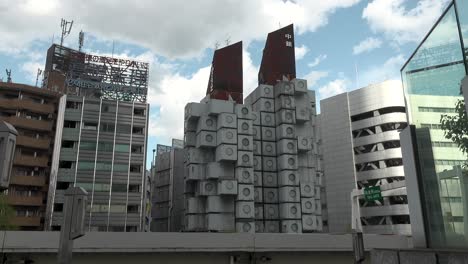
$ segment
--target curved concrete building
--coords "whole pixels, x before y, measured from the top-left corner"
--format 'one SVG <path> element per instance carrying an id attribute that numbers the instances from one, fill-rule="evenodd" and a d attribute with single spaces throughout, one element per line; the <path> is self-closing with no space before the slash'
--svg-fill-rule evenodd
<path id="1" fill-rule="evenodd" d="M 382 83 L 368 86 L 351 92 L 338 95 L 321 101 L 321 124 L 324 155 L 324 173 L 327 180 L 326 184 L 328 215 L 330 232 L 348 232 L 357 226 L 367 233 L 390 234 L 411 234 L 407 197 L 400 143 L 399 132 L 407 126 L 407 119 L 403 91 L 400 83 L 396 81 L 387 81 Z M 377 200 L 365 199 L 364 190 L 375 190 L 377 194 Z"/>

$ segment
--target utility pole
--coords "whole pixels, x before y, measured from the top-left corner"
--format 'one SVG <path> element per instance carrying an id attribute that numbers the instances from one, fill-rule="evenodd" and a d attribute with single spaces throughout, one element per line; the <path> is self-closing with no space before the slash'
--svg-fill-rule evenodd
<path id="1" fill-rule="evenodd" d="M 74 240 L 84 235 L 85 212 L 87 201 L 87 193 L 82 187 L 69 187 L 65 193 L 65 206 L 64 217 L 61 229 L 58 256 L 58 264 L 70 264 L 72 259 L 73 243 Z"/>

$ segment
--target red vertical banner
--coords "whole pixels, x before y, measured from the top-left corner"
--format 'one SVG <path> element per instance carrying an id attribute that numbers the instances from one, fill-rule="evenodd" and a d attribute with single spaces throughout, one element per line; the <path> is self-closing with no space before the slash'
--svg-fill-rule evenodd
<path id="1" fill-rule="evenodd" d="M 290 80 L 296 78 L 295 53 L 294 46 L 295 48 L 294 31 L 293 23 L 287 26 L 268 34 L 258 75 L 258 83 L 261 84 L 275 85 L 279 81 L 286 79 Z"/>
<path id="2" fill-rule="evenodd" d="M 243 75 L 242 52 L 242 42 L 238 42 L 217 50 L 214 53 L 210 75 L 207 90 L 207 95 L 210 95 L 210 98 L 225 100 L 229 100 L 231 98 L 238 103 L 243 103 Z"/>

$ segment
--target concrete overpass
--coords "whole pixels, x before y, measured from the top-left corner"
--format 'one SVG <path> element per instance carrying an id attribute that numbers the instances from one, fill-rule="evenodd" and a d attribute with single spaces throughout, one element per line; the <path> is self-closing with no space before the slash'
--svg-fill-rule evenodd
<path id="1" fill-rule="evenodd" d="M 91 232 L 76 240 L 74 244 L 73 263 L 116 263 L 189 263 L 193 264 L 220 263 L 232 264 L 271 263 L 298 263 L 353 263 L 352 242 L 350 234 L 273 234 L 261 233 L 253 234 L 231 233 L 165 233 Z M 0 231 L 1 250 L 6 263 L 55 263 L 59 240 L 59 232 Z M 375 248 L 396 249 L 412 249 L 411 237 L 388 235 L 364 235 L 366 250 Z"/>

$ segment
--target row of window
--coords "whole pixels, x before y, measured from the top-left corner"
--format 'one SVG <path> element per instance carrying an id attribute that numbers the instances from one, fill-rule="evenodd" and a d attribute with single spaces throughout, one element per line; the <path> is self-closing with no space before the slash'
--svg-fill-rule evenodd
<path id="1" fill-rule="evenodd" d="M 114 172 L 126 172 L 130 170 L 130 172 L 141 172 L 142 170 L 142 166 L 140 165 L 131 164 L 130 166 L 127 164 L 123 164 L 115 163 L 114 162 L 113 167 L 111 162 L 96 162 L 96 163 L 92 161 L 82 161 L 78 162 L 78 169 L 81 170 L 92 170 L 92 171 L 96 168 L 97 171 L 110 171 L 113 169 Z M 70 169 L 75 168 L 75 162 L 69 161 L 60 161 L 59 164 L 59 168 L 64 169 Z"/>
<path id="2" fill-rule="evenodd" d="M 111 185 L 109 184 L 99 183 L 95 183 L 94 186 L 94 191 L 99 191 L 106 192 L 110 191 L 111 187 Z M 112 192 L 127 192 L 127 184 L 112 183 L 112 188 Z M 93 183 L 78 183 L 77 181 L 76 186 L 84 188 L 87 191 L 91 192 L 93 189 Z M 128 187 L 128 192 L 133 193 L 138 193 L 140 190 L 140 186 L 135 184 L 129 184 Z"/>
<path id="3" fill-rule="evenodd" d="M 134 126 L 127 124 L 117 124 L 117 131 L 120 135 L 122 133 L 126 134 L 130 134 L 130 133 L 139 135 L 143 135 L 144 133 L 144 128 L 142 127 Z M 115 128 L 115 124 L 113 123 L 101 123 L 100 126 L 100 132 L 114 133 Z M 97 131 L 98 126 L 98 122 L 92 122 L 84 121 L 82 126 L 82 130 Z M 67 120 L 65 121 L 64 122 L 64 128 L 77 128 L 81 125 L 79 121 L 71 121 Z"/>
<path id="4" fill-rule="evenodd" d="M 442 129 L 442 128 L 441 124 L 432 124 L 422 123 L 421 126 L 421 128 L 437 129 Z"/>
<path id="5" fill-rule="evenodd" d="M 130 149 L 130 145 L 126 144 L 115 144 L 115 151 L 118 152 L 129 152 L 129 149 L 133 153 L 143 153 L 143 146 L 139 145 L 132 145 L 131 149 Z M 99 142 L 98 145 L 99 146 L 98 151 L 103 152 L 110 152 L 114 151 L 113 146 L 114 148 L 114 144 L 109 142 Z M 86 141 L 81 141 L 80 144 L 80 149 L 82 150 L 86 150 L 95 151 L 96 149 L 96 142 Z M 66 140 L 62 141 L 62 148 L 66 148 L 73 149 L 79 144 L 75 141 Z"/>
<path id="6" fill-rule="evenodd" d="M 106 212 L 115 213 L 139 213 L 139 205 L 127 205 L 129 206 L 116 204 L 117 205 L 111 205 L 109 211 L 109 205 L 107 204 L 93 204 L 93 206 L 92 207 L 88 206 L 88 211 L 90 210 L 91 212 L 96 213 L 108 213 Z"/>
<path id="7" fill-rule="evenodd" d="M 455 108 L 439 107 L 418 107 L 418 111 L 421 112 L 427 112 L 444 113 L 455 113 Z"/>
<path id="8" fill-rule="evenodd" d="M 452 166 L 463 165 L 467 162 L 464 160 L 446 160 L 436 159 L 435 161 L 434 159 L 435 165 L 447 165 Z"/>
<path id="9" fill-rule="evenodd" d="M 458 148 L 458 145 L 456 143 L 452 142 L 446 142 L 434 141 L 436 142 L 432 142 L 432 146 L 435 147 L 447 147 Z"/>
<path id="10" fill-rule="evenodd" d="M 82 102 L 78 102 L 68 101 L 66 103 L 66 108 L 69 109 L 81 110 L 82 108 Z M 103 102 L 101 110 L 103 112 L 115 112 L 116 110 L 116 105 L 114 104 L 104 104 Z M 136 116 L 145 116 L 146 112 L 144 108 L 134 108 L 132 113 Z M 131 107 L 127 107 L 123 106 L 122 108 L 121 106 L 119 112 L 123 114 L 131 114 Z M 95 103 L 93 102 L 86 102 L 85 106 L 88 105 L 92 105 Z"/>

